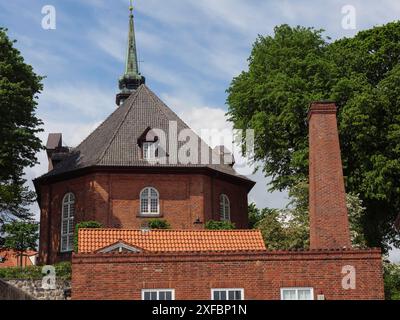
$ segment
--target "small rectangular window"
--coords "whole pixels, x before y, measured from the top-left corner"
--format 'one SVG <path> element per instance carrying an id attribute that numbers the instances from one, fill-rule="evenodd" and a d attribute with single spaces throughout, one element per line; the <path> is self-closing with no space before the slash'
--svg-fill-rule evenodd
<path id="1" fill-rule="evenodd" d="M 314 297 L 313 288 L 281 288 L 281 300 L 314 300 Z"/>
<path id="2" fill-rule="evenodd" d="M 244 289 L 213 289 L 212 288 L 211 293 L 212 300 L 243 300 L 244 298 Z"/>
<path id="3" fill-rule="evenodd" d="M 142 292 L 142 300 L 175 300 L 175 293 L 174 289 L 143 289 Z"/>
<path id="4" fill-rule="evenodd" d="M 144 142 L 143 145 L 143 159 L 148 160 L 156 159 L 157 155 L 158 144 L 155 142 Z"/>

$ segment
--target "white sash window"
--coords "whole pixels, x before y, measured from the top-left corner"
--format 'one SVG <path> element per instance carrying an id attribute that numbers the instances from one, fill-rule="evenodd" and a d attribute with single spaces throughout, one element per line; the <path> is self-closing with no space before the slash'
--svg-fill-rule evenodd
<path id="1" fill-rule="evenodd" d="M 62 203 L 62 211 L 61 234 L 61 252 L 66 252 L 73 251 L 74 224 L 75 202 L 75 197 L 73 193 L 67 193 L 64 197 Z"/>

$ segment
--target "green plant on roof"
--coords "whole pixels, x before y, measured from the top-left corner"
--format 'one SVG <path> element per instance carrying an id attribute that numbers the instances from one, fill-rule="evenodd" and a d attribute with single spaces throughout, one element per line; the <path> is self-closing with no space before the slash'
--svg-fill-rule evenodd
<path id="1" fill-rule="evenodd" d="M 231 230 L 236 228 L 234 223 L 224 220 L 220 221 L 211 220 L 207 221 L 205 225 L 205 229 L 212 230 Z"/>
<path id="2" fill-rule="evenodd" d="M 101 228 L 103 227 L 102 224 L 96 221 L 86 221 L 78 223 L 77 223 L 75 227 L 74 240 L 74 250 L 76 254 L 78 251 L 78 237 L 79 229 L 83 228 L 87 228 L 94 229 Z"/>
<path id="3" fill-rule="evenodd" d="M 148 227 L 151 229 L 170 229 L 170 225 L 166 220 L 160 219 L 153 219 L 148 221 Z"/>

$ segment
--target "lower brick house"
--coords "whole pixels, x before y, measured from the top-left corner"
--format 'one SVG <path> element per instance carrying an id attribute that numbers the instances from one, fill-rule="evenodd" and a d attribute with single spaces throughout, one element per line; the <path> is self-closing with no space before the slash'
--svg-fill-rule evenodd
<path id="1" fill-rule="evenodd" d="M 17 267 L 23 267 L 32 266 L 36 264 L 37 257 L 38 253 L 35 251 L 30 250 L 22 252 L 22 255 L 21 253 L 11 249 L 0 248 L 0 268 Z"/>
<path id="2" fill-rule="evenodd" d="M 269 251 L 263 245 L 260 232 L 252 230 L 232 231 L 203 231 L 195 230 L 188 233 L 183 231 L 153 231 L 123 230 L 80 230 L 78 253 L 72 256 L 72 299 L 181 300 L 266 300 L 271 299 L 294 300 L 321 300 L 384 299 L 381 249 L 356 249 L 351 247 L 336 119 L 336 107 L 334 103 L 319 102 L 311 105 L 309 114 L 310 148 L 310 251 Z"/>
<path id="3" fill-rule="evenodd" d="M 187 252 L 171 253 L 167 252 L 151 253 L 147 252 L 131 254 L 124 253 L 116 254 L 78 254 L 73 257 L 72 299 L 107 300 L 171 300 L 278 300 L 283 299 L 298 300 L 308 300 L 325 299 L 329 300 L 372 299 L 384 299 L 380 250 L 329 250 L 296 252 L 276 251 L 255 252 L 238 250 L 221 252 Z M 355 289 L 343 289 L 342 283 L 347 271 L 346 266 L 354 267 L 356 274 Z M 171 293 L 170 299 L 166 298 L 162 299 L 158 295 Z M 147 293 L 155 293 L 156 297 L 146 297 Z"/>

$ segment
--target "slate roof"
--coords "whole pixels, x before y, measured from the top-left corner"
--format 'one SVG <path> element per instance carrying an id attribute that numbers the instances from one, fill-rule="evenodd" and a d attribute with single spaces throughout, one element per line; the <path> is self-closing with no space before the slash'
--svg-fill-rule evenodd
<path id="1" fill-rule="evenodd" d="M 199 252 L 232 251 L 265 251 L 266 249 L 260 230 L 150 230 L 150 231 L 119 229 L 83 229 L 79 229 L 78 240 L 78 253 L 93 253 L 120 242 L 151 252 Z"/>
<path id="2" fill-rule="evenodd" d="M 191 129 L 167 106 L 145 85 L 141 85 L 138 89 L 77 147 L 71 150 L 71 155 L 54 167 L 56 168 L 37 179 L 55 176 L 80 169 L 90 167 L 178 167 L 193 168 L 206 167 L 233 176 L 242 178 L 252 183 L 252 181 L 243 176 L 238 175 L 232 167 L 227 164 L 212 164 L 211 159 L 208 164 L 193 164 L 171 163 L 162 164 L 158 163 L 150 163 L 142 158 L 140 147 L 137 142 L 138 138 L 149 128 L 154 129 L 162 129 L 167 135 L 167 149 L 166 151 L 169 155 L 169 143 L 168 130 L 170 121 L 176 121 L 178 134 L 183 129 Z M 204 142 L 199 137 L 199 156 Z M 209 149 L 210 159 L 213 152 L 210 147 L 206 146 Z M 186 142 L 178 143 L 178 148 Z M 171 140 L 176 143 L 176 138 Z"/>

